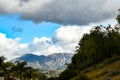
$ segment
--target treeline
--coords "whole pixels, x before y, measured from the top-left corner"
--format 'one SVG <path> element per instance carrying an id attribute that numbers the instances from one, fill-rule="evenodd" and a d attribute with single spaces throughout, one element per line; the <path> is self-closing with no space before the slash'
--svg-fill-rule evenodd
<path id="1" fill-rule="evenodd" d="M 15 63 L 9 62 L 5 62 L 5 59 L 2 55 L 0 58 L 0 79 L 5 80 L 45 80 L 46 77 L 37 69 L 34 69 L 30 67 L 27 67 L 27 63 L 23 61 L 15 61 Z"/>
<path id="2" fill-rule="evenodd" d="M 117 19 L 118 22 L 119 23 L 114 26 L 109 25 L 106 27 L 101 26 L 103 25 L 93 27 L 90 32 L 89 34 L 84 34 L 83 38 L 79 41 L 78 46 L 76 48 L 76 54 L 73 56 L 72 61 L 68 66 L 66 70 L 62 72 L 58 78 L 53 78 L 56 80 L 69 80 L 74 77 L 78 74 L 80 73 L 80 71 L 84 70 L 86 68 L 94 65 L 101 62 L 102 61 L 108 58 L 111 58 L 113 56 L 120 56 L 120 15 L 118 15 L 116 19 Z M 86 76 L 81 74 L 77 80 L 89 80 Z"/>

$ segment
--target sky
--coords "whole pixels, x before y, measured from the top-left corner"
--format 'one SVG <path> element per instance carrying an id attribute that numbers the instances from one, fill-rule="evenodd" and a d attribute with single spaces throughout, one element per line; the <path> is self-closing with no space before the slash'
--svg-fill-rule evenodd
<path id="1" fill-rule="evenodd" d="M 120 0 L 91 0 L 42 0 L 0 0 L 0 54 L 1 56 L 5 56 L 8 60 L 21 56 L 25 54 L 32 53 L 38 55 L 47 55 L 55 53 L 75 53 L 75 48 L 82 37 L 84 33 L 89 33 L 90 29 L 94 26 L 99 25 L 107 26 L 109 24 L 113 25 L 117 23 L 116 22 L 115 19 L 118 13 L 118 9 L 120 8 L 119 2 L 120 4 Z"/>

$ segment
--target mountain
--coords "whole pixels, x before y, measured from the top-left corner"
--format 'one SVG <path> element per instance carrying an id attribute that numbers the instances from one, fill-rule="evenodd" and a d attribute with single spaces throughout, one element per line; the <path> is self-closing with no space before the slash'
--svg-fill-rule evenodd
<path id="1" fill-rule="evenodd" d="M 72 59 L 73 54 L 67 53 L 54 53 L 56 54 L 47 55 L 49 56 L 40 55 L 40 56 L 32 54 L 26 54 L 22 56 L 15 59 L 14 60 L 14 61 L 17 60 L 27 61 L 29 67 L 30 66 L 34 68 L 38 68 L 44 70 L 50 70 L 65 69 L 66 68 L 66 64 L 70 63 L 71 61 L 71 57 Z"/>

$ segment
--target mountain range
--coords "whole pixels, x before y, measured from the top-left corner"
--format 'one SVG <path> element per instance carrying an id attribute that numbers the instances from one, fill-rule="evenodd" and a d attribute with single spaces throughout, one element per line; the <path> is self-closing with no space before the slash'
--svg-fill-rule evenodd
<path id="1" fill-rule="evenodd" d="M 40 55 L 40 56 L 32 54 L 26 54 L 13 60 L 13 61 L 18 60 L 22 61 L 26 61 L 28 65 L 26 65 L 34 68 L 37 68 L 43 70 L 58 70 L 65 69 L 67 65 L 65 64 L 69 64 L 71 61 L 72 56 L 73 58 L 73 54 L 67 53 L 54 53 L 56 54 L 47 55 L 49 56 Z"/>

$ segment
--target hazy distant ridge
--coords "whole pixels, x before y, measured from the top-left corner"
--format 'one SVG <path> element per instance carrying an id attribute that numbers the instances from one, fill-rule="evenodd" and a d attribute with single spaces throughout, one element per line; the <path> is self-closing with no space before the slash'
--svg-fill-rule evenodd
<path id="1" fill-rule="evenodd" d="M 28 66 L 29 66 L 36 68 L 43 69 L 47 70 L 45 69 L 50 70 L 61 69 L 65 69 L 66 65 L 66 63 L 70 63 L 71 61 L 71 57 L 72 59 L 73 54 L 67 53 L 54 53 L 56 54 L 47 55 L 49 56 L 40 55 L 40 56 L 32 54 L 27 54 L 22 56 L 18 58 L 15 59 L 20 60 L 27 61 L 28 62 Z"/>

